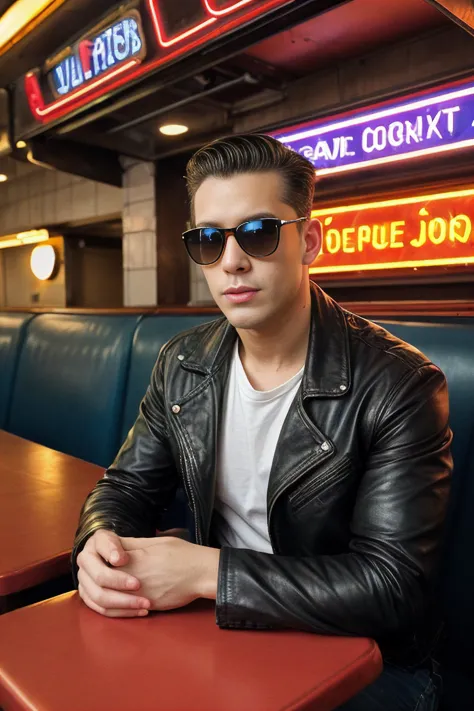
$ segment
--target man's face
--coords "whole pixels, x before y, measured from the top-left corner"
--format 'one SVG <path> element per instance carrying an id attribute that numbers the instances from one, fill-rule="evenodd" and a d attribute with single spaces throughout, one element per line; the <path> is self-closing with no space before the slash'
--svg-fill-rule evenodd
<path id="1" fill-rule="evenodd" d="M 263 258 L 251 257 L 242 250 L 233 235 L 228 235 L 225 250 L 218 262 L 202 268 L 212 295 L 220 309 L 235 328 L 262 330 L 273 324 L 278 316 L 291 312 L 292 306 L 296 306 L 306 286 L 307 278 L 307 267 L 318 254 L 320 243 L 320 231 L 318 222 L 304 223 L 300 231 L 297 224 L 282 226 L 278 249 L 270 256 Z M 264 217 L 275 217 L 282 220 L 290 220 L 302 217 L 291 207 L 281 201 L 283 189 L 281 176 L 276 172 L 239 174 L 226 178 L 209 177 L 203 182 L 195 194 L 194 205 L 196 227 L 213 226 L 224 228 L 233 228 L 248 220 Z M 247 287 L 249 291 L 238 296 L 224 293 L 230 288 Z"/>

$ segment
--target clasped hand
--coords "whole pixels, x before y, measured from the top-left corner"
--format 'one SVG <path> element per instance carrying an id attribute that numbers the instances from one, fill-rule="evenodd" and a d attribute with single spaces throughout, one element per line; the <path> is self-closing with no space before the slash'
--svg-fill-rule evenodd
<path id="1" fill-rule="evenodd" d="M 80 597 L 90 608 L 103 615 L 111 617 L 137 617 L 146 616 L 150 610 L 167 610 L 185 606 L 200 597 L 216 599 L 219 558 L 219 550 L 196 545 L 172 536 L 164 536 L 156 538 L 134 538 L 120 537 L 110 531 L 98 530 L 89 539 L 77 559 L 78 569 L 78 589 Z"/>

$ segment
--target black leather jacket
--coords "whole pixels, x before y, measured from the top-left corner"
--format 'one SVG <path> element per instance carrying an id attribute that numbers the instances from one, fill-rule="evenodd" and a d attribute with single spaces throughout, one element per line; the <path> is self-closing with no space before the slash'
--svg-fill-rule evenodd
<path id="1" fill-rule="evenodd" d="M 364 319 L 343 310 L 317 287 L 313 287 L 310 342 L 302 385 L 283 426 L 275 454 L 268 489 L 268 527 L 274 554 L 229 548 L 221 549 L 216 615 L 219 626 L 229 628 L 291 627 L 326 634 L 370 636 L 378 640 L 386 657 L 407 662 L 421 658 L 427 637 L 426 624 L 446 509 L 452 469 L 447 388 L 443 373 L 418 351 Z M 227 375 L 236 332 L 226 319 L 220 319 L 177 336 L 162 348 L 135 424 L 115 460 L 84 504 L 73 554 L 73 562 L 88 536 L 101 526 L 127 536 L 153 536 L 160 523 L 160 513 L 171 504 L 178 486 L 183 485 L 195 518 L 195 540 L 204 546 L 212 542 L 212 521 L 216 474 L 216 444 Z"/>

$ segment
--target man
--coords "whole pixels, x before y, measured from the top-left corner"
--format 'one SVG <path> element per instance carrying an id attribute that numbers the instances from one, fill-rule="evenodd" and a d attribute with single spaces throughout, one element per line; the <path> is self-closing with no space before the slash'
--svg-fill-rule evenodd
<path id="1" fill-rule="evenodd" d="M 74 549 L 79 593 L 86 604 L 101 615 L 132 617 L 183 606 L 200 597 L 215 599 L 217 623 L 222 627 L 247 628 L 290 627 L 325 634 L 372 636 L 378 640 L 387 663 L 382 677 L 344 707 L 348 711 L 435 710 L 438 696 L 429 666 L 431 593 L 447 500 L 451 469 L 448 400 L 444 375 L 425 356 L 372 323 L 346 312 L 310 282 L 308 269 L 321 247 L 320 224 L 310 218 L 314 187 L 314 169 L 308 161 L 267 136 L 249 135 L 219 140 L 197 152 L 186 167 L 193 227 L 182 235 L 190 256 L 201 265 L 210 290 L 225 317 L 175 337 L 161 351 L 136 422 L 115 461 L 84 504 Z M 154 537 L 162 513 L 173 500 L 178 486 L 183 485 L 195 520 L 195 544 L 172 536 Z"/>

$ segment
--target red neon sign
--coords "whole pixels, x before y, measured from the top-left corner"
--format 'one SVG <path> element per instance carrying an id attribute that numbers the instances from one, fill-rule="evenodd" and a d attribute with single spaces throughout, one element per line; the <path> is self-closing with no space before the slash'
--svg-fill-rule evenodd
<path id="1" fill-rule="evenodd" d="M 311 274 L 345 273 L 406 268 L 465 265 L 474 264 L 474 188 L 459 191 L 389 200 L 357 205 L 341 206 L 330 209 L 313 211 L 312 216 L 321 220 L 323 239 L 321 252 L 309 270 Z"/>
<path id="2" fill-rule="evenodd" d="M 218 36 L 221 36 L 263 14 L 278 7 L 294 2 L 294 0 L 246 0 L 223 2 L 216 0 L 195 0 L 196 8 L 194 15 L 198 20 L 185 29 L 170 35 L 166 33 L 169 6 L 177 0 L 145 0 L 148 10 L 157 45 L 157 55 L 149 61 L 139 65 L 134 61 L 128 62 L 79 88 L 62 98 L 49 101 L 44 97 L 42 78 L 38 71 L 31 71 L 24 78 L 25 92 L 31 112 L 38 122 L 47 123 L 58 119 L 92 101 L 112 92 L 126 83 L 135 79 L 187 54 Z"/>

